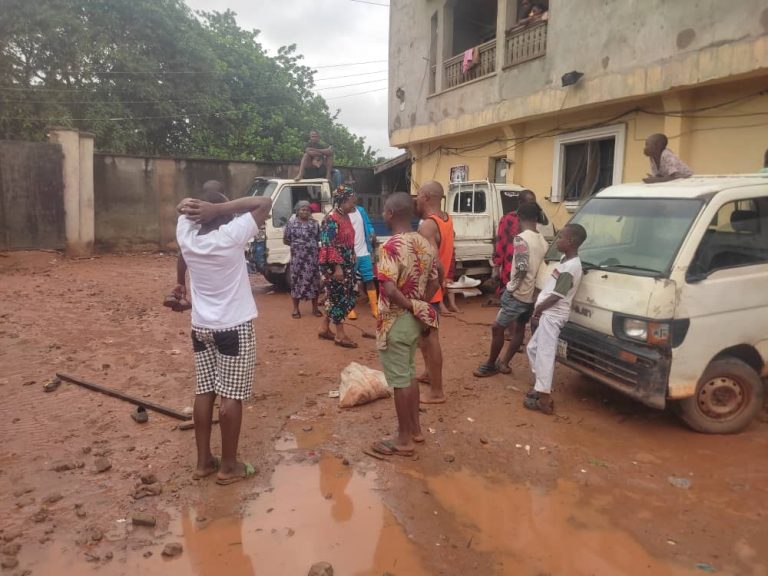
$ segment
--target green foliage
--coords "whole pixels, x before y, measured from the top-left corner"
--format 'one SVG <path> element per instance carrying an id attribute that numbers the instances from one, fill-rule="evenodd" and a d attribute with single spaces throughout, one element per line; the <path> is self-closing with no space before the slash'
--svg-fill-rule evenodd
<path id="1" fill-rule="evenodd" d="M 337 121 L 323 98 L 314 93 L 314 71 L 303 64 L 294 44 L 280 48 L 276 56 L 269 56 L 258 41 L 259 32 L 240 29 L 232 11 L 193 14 L 181 0 L 3 0 L 0 22 L 0 139 L 42 140 L 50 125 L 73 127 L 94 133 L 97 150 L 118 153 L 197 156 L 248 160 L 299 161 L 310 129 L 315 127 L 334 148 L 335 162 L 340 165 L 371 165 L 375 158 L 374 151 Z"/>

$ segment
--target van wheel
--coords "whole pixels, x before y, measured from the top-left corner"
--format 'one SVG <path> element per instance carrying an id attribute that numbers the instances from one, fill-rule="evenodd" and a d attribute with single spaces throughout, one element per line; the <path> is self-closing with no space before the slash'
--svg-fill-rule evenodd
<path id="1" fill-rule="evenodd" d="M 701 433 L 720 434 L 737 433 L 746 428 L 762 408 L 765 394 L 764 385 L 759 375 L 746 363 L 738 359 L 729 357 L 711 361 L 698 383 L 695 396 L 679 401 L 678 407 L 681 418 L 693 429 Z"/>

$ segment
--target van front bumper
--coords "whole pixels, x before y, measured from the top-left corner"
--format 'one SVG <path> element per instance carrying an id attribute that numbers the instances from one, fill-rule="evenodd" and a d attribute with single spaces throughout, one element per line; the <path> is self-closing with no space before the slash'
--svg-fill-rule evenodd
<path id="1" fill-rule="evenodd" d="M 558 354 L 558 361 L 615 389 L 649 406 L 660 409 L 665 407 L 671 361 L 671 354 L 665 350 L 624 341 L 568 322 L 561 332 L 560 339 L 566 341 L 565 356 Z"/>

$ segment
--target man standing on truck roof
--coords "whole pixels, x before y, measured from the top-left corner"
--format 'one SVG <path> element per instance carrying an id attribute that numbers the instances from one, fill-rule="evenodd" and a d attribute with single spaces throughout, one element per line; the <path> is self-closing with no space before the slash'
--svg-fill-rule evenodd
<path id="1" fill-rule="evenodd" d="M 454 247 L 454 228 L 450 215 L 442 210 L 444 191 L 442 185 L 435 181 L 428 181 L 418 189 L 416 199 L 416 211 L 422 220 L 418 232 L 428 240 L 438 256 L 439 288 L 431 300 L 431 303 L 437 313 L 442 300 L 445 287 L 445 273 L 449 269 Z M 420 345 L 426 368 L 426 374 L 418 378 L 420 382 L 429 384 L 430 388 L 429 392 L 421 397 L 420 402 L 427 404 L 437 404 L 445 402 L 442 377 L 442 354 L 437 327 L 430 327 L 422 334 Z"/>
<path id="2" fill-rule="evenodd" d="M 646 140 L 644 150 L 644 154 L 649 157 L 651 172 L 647 177 L 642 180 L 646 183 L 652 183 L 665 182 L 677 179 L 691 177 L 693 173 L 689 167 L 675 154 L 667 148 L 668 140 L 667 135 L 660 133 L 650 135 Z"/>
<path id="3" fill-rule="evenodd" d="M 320 141 L 320 134 L 318 130 L 312 129 L 309 134 L 309 141 L 306 145 L 304 154 L 302 158 L 298 174 L 295 179 L 299 180 L 303 178 L 325 178 L 330 181 L 331 180 L 333 164 L 333 151 L 332 147 Z"/>

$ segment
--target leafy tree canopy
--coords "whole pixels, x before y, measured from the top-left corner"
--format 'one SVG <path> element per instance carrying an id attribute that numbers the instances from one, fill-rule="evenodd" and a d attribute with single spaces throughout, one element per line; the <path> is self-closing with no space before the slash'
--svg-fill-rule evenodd
<path id="1" fill-rule="evenodd" d="M 97 150 L 117 153 L 196 156 L 249 160 L 298 161 L 312 127 L 317 129 L 334 148 L 335 162 L 341 165 L 371 165 L 375 159 L 374 151 L 337 121 L 338 112 L 332 113 L 324 99 L 313 92 L 315 71 L 303 64 L 294 44 L 279 49 L 277 56 L 269 56 L 258 41 L 259 32 L 240 29 L 232 12 L 194 13 L 180 0 L 0 0 L 0 139 L 43 140 L 47 126 L 67 126 L 94 133 Z"/>

